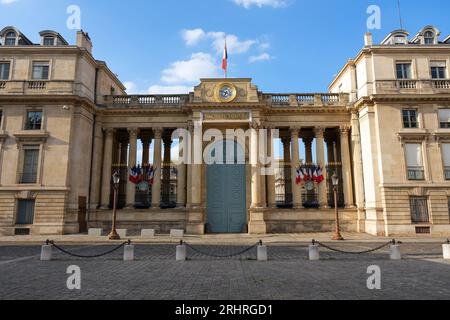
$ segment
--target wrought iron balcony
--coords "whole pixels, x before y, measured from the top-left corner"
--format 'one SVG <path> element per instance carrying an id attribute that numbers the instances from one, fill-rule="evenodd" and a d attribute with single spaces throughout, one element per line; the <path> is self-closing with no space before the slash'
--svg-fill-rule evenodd
<path id="1" fill-rule="evenodd" d="M 408 167 L 408 180 L 425 180 L 424 168 L 422 167 Z"/>

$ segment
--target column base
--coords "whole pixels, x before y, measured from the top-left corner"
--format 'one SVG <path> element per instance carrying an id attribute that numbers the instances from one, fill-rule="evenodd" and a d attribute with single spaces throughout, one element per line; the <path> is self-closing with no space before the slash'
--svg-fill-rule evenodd
<path id="1" fill-rule="evenodd" d="M 135 208 L 134 204 L 132 205 L 126 205 L 124 208 L 124 210 L 135 210 Z"/>
<path id="2" fill-rule="evenodd" d="M 101 210 L 110 210 L 112 209 L 108 206 L 110 205 L 105 206 L 103 205 L 98 208 Z"/>
<path id="3" fill-rule="evenodd" d="M 251 234 L 267 234 L 267 225 L 265 219 L 265 209 L 263 208 L 251 208 L 250 211 L 250 220 L 248 224 L 248 233 Z"/>
<path id="4" fill-rule="evenodd" d="M 186 228 L 186 233 L 188 234 L 199 235 L 204 235 L 205 233 L 204 211 L 204 209 L 199 206 L 191 206 L 188 211 L 187 214 L 188 220 Z"/>
<path id="5" fill-rule="evenodd" d="M 192 235 L 204 235 L 205 233 L 205 227 L 203 223 L 188 223 L 186 227 L 186 233 Z"/>

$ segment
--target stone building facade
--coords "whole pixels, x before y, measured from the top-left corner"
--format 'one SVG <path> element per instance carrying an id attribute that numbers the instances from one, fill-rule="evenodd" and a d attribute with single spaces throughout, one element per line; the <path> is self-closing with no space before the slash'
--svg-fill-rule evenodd
<path id="1" fill-rule="evenodd" d="M 281 94 L 263 93 L 248 79 L 202 79 L 192 93 L 181 95 L 127 95 L 123 85 L 104 63 L 93 58 L 91 40 L 85 32 L 77 32 L 77 45 L 71 46 L 56 31 L 41 31 L 41 45 L 35 45 L 14 27 L 6 27 L 0 33 L 0 107 L 1 113 L 0 148 L 0 234 L 61 234 L 83 232 L 89 227 L 108 229 L 111 223 L 113 199 L 112 173 L 117 172 L 121 177 L 118 189 L 118 223 L 120 227 L 136 231 L 153 228 L 162 234 L 173 228 L 181 228 L 192 234 L 217 233 L 243 233 L 325 232 L 334 229 L 334 204 L 331 176 L 335 172 L 340 179 L 338 197 L 343 230 L 381 235 L 412 234 L 450 234 L 449 198 L 450 194 L 450 84 L 448 70 L 450 59 L 449 37 L 441 42 L 437 28 L 427 27 L 410 40 L 405 30 L 394 31 L 379 45 L 374 45 L 370 34 L 366 34 L 366 44 L 356 58 L 349 61 L 331 83 L 328 94 Z M 297 183 L 297 170 L 300 164 L 305 168 L 322 167 L 325 181 Z M 138 166 L 142 173 L 140 183 L 132 183 L 129 178 L 131 168 Z M 244 137 L 226 135 L 230 130 Z M 220 160 L 231 157 L 231 161 L 224 164 Z"/>

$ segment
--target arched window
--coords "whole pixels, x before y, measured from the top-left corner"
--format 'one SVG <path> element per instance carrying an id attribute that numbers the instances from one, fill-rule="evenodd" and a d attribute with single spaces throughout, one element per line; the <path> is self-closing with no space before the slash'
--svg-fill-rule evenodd
<path id="1" fill-rule="evenodd" d="M 55 38 L 52 36 L 45 36 L 43 40 L 43 45 L 46 46 L 54 46 L 55 42 Z"/>
<path id="2" fill-rule="evenodd" d="M 435 36 L 433 32 L 431 31 L 427 31 L 426 33 L 425 31 L 424 38 L 424 44 L 434 44 L 435 42 Z"/>
<path id="3" fill-rule="evenodd" d="M 15 32 L 8 32 L 5 37 L 5 45 L 8 46 L 14 46 L 16 43 L 16 36 Z"/>

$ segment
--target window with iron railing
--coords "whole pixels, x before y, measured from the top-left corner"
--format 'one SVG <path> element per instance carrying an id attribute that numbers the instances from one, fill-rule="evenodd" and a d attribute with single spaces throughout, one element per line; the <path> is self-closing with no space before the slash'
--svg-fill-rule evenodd
<path id="1" fill-rule="evenodd" d="M 407 176 L 408 180 L 425 180 L 425 174 L 423 162 L 422 145 L 419 143 L 405 143 L 405 149 L 407 169 Z"/>
<path id="2" fill-rule="evenodd" d="M 408 180 L 425 180 L 424 168 L 422 167 L 408 167 Z"/>
<path id="3" fill-rule="evenodd" d="M 428 201 L 426 197 L 411 197 L 410 199 L 411 215 L 412 223 L 429 223 L 430 221 L 428 207 Z"/>
<path id="4" fill-rule="evenodd" d="M 17 207 L 16 224 L 19 225 L 30 225 L 34 223 L 34 222 L 35 200 L 18 200 Z"/>
<path id="5" fill-rule="evenodd" d="M 450 143 L 442 143 L 441 145 L 441 149 L 442 157 L 444 168 L 444 174 L 445 180 L 450 180 Z"/>

